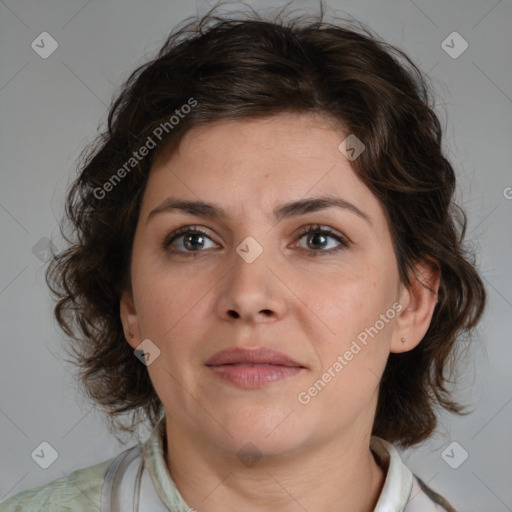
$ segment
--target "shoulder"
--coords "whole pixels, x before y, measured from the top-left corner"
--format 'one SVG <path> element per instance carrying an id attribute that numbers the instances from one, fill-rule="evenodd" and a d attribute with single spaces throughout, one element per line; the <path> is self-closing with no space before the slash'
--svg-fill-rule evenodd
<path id="1" fill-rule="evenodd" d="M 429 487 L 423 480 L 414 474 L 410 497 L 404 512 L 457 512 L 457 510 L 442 496 Z"/>
<path id="2" fill-rule="evenodd" d="M 0 503 L 0 512 L 39 512 L 43 511 L 62 512 L 81 512 L 98 511 L 100 507 L 100 497 L 105 473 L 115 457 L 97 464 L 76 470 L 65 476 L 54 480 L 46 484 L 23 491 Z"/>
<path id="3" fill-rule="evenodd" d="M 382 512 L 390 510 L 399 510 L 405 512 L 458 512 L 455 508 L 442 496 L 429 487 L 425 482 L 410 470 L 403 462 L 398 450 L 390 442 L 375 436 L 371 436 L 371 448 L 374 453 L 377 463 L 386 471 L 386 477 L 380 498 L 377 504 L 376 512 Z"/>

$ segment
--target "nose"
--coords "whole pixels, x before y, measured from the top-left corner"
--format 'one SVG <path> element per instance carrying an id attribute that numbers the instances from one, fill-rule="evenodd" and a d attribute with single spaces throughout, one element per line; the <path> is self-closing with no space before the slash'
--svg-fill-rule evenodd
<path id="1" fill-rule="evenodd" d="M 270 322 L 279 320 L 286 314 L 290 292 L 279 278 L 279 273 L 276 262 L 270 261 L 269 252 L 264 250 L 261 255 L 249 263 L 234 250 L 230 263 L 231 268 L 217 289 L 217 298 L 216 307 L 217 313 L 223 320 L 242 322 L 253 324 Z"/>

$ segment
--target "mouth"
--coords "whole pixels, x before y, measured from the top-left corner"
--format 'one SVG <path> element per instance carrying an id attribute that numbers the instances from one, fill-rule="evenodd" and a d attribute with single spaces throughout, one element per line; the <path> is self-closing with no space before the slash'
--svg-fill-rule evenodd
<path id="1" fill-rule="evenodd" d="M 275 350 L 263 348 L 255 349 L 248 349 L 236 348 L 222 351 L 217 353 L 204 364 L 219 377 L 240 388 L 253 389 L 272 384 L 287 378 L 295 376 L 304 371 L 305 367 L 284 354 Z"/>

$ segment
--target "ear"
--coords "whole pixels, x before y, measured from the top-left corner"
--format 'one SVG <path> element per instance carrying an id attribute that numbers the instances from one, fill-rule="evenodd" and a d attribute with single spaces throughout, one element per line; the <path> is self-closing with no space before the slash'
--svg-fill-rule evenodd
<path id="1" fill-rule="evenodd" d="M 409 286 L 402 284 L 400 288 L 399 299 L 402 309 L 397 317 L 390 348 L 390 352 L 397 353 L 409 351 L 416 347 L 421 341 L 429 328 L 438 297 L 438 293 L 441 277 L 440 267 L 437 260 L 422 260 L 415 265 L 415 274 L 411 277 Z"/>
<path id="2" fill-rule="evenodd" d="M 133 294 L 131 290 L 125 290 L 122 294 L 120 302 L 120 314 L 126 340 L 135 349 L 141 342 L 138 318 L 133 299 Z"/>

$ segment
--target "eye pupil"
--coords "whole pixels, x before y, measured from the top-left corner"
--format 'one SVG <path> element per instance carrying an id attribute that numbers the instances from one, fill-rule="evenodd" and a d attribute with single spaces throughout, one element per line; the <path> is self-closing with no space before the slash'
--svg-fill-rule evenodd
<path id="1" fill-rule="evenodd" d="M 309 245 L 309 241 L 310 241 L 321 238 L 322 240 L 323 238 L 323 242 L 317 242 L 319 241 L 313 242 L 313 246 L 317 246 L 320 245 L 321 247 L 325 246 L 326 241 L 326 237 L 323 235 L 318 233 L 314 233 L 310 235 L 308 243 Z M 314 247 L 312 248 L 316 248 L 318 247 Z"/>
<path id="2" fill-rule="evenodd" d="M 201 248 L 204 244 L 204 235 L 196 233 L 191 233 L 193 234 L 189 234 L 184 237 L 184 245 L 189 249 L 195 250 L 196 249 Z M 191 241 L 196 237 L 202 239 L 200 243 L 198 244 L 191 243 Z"/>

